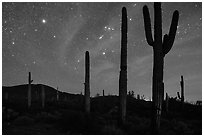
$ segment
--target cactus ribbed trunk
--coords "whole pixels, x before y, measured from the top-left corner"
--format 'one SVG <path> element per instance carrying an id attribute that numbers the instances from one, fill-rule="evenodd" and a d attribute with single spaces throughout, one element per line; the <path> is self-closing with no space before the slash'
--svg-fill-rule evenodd
<path id="1" fill-rule="evenodd" d="M 123 7 L 122 10 L 122 23 L 121 32 L 122 36 L 121 37 L 121 59 L 120 68 L 119 85 L 119 111 L 120 119 L 119 119 L 121 124 L 123 124 L 125 122 L 126 114 L 126 104 L 127 88 L 127 12 L 125 7 Z"/>
<path id="2" fill-rule="evenodd" d="M 32 80 L 31 79 L 31 72 L 29 72 L 28 83 L 28 108 L 32 107 L 31 106 L 31 83 L 34 81 Z"/>
<path id="3" fill-rule="evenodd" d="M 153 98 L 152 96 L 153 102 L 153 112 L 152 123 L 152 127 L 155 127 L 154 132 L 158 133 L 158 132 L 160 125 L 160 120 L 162 108 L 162 104 L 164 91 L 163 76 L 164 57 L 162 49 L 162 23 L 161 4 L 157 3 L 155 3 L 154 6 L 154 27 L 155 31 L 154 36 L 155 39 L 153 40 L 155 41 L 153 45 L 154 57 L 153 55 L 154 60 L 153 69 L 153 84 L 152 88 L 153 92 Z"/>
<path id="4" fill-rule="evenodd" d="M 45 106 L 45 90 L 43 85 L 41 85 L 41 95 L 42 99 L 41 97 L 42 101 L 41 104 L 42 102 L 42 108 L 46 107 Z"/>
<path id="5" fill-rule="evenodd" d="M 89 53 L 90 52 L 86 51 L 85 56 L 85 111 L 86 113 L 90 113 L 90 62 Z"/>
<path id="6" fill-rule="evenodd" d="M 153 47 L 153 75 L 152 96 L 152 101 L 153 99 L 152 108 L 152 123 L 151 121 L 152 129 L 152 133 L 155 134 L 159 134 L 160 123 L 160 119 L 162 110 L 162 103 L 164 96 L 164 87 L 163 78 L 164 58 L 165 56 L 170 50 L 172 48 L 176 33 L 178 22 L 179 15 L 178 11 L 175 11 L 173 15 L 172 21 L 170 29 L 169 34 L 165 34 L 162 42 L 162 20 L 161 3 L 156 2 L 155 4 L 154 2 L 154 40 L 152 36 L 151 22 L 148 7 L 145 5 L 143 8 L 144 23 L 145 27 L 145 31 L 147 42 L 149 45 Z"/>
<path id="7" fill-rule="evenodd" d="M 152 100 L 153 99 L 152 113 L 152 127 L 154 128 L 153 131 L 156 134 L 158 134 L 160 125 L 160 120 L 162 108 L 162 104 L 164 91 L 163 74 L 163 64 L 164 60 L 162 52 L 158 51 L 159 50 L 154 50 L 154 56 L 153 73 L 153 84 L 152 88 L 153 94 Z"/>

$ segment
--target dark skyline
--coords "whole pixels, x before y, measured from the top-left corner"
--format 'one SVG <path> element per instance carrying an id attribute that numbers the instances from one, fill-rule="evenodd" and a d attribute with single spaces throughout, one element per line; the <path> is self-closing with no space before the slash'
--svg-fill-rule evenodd
<path id="1" fill-rule="evenodd" d="M 65 3 L 3 3 L 2 6 L 2 64 L 2 82 L 3 86 L 12 86 L 27 83 L 29 70 L 32 74 L 33 84 L 42 83 L 54 87 L 59 87 L 59 90 L 71 93 L 80 93 L 84 91 L 84 56 L 86 50 L 90 51 L 91 77 L 91 96 L 95 96 L 98 93 L 102 94 L 103 88 L 106 94 L 118 94 L 120 53 L 120 41 L 121 35 L 120 31 L 121 23 L 121 11 L 123 6 L 127 7 L 128 23 L 128 91 L 132 90 L 137 94 L 144 95 L 147 99 L 151 98 L 153 51 L 151 47 L 146 43 L 145 37 L 142 8 L 145 4 L 149 6 L 150 14 L 153 21 L 153 3 L 74 3 L 69 2 Z M 184 75 L 185 93 L 185 99 L 188 101 L 202 100 L 202 3 L 185 3 L 162 3 L 163 24 L 163 34 L 168 33 L 172 16 L 174 10 L 178 10 L 180 14 L 178 29 L 174 44 L 170 52 L 165 56 L 164 73 L 164 80 L 165 86 L 164 91 L 168 92 L 169 96 L 175 97 L 180 89 L 180 76 Z"/>

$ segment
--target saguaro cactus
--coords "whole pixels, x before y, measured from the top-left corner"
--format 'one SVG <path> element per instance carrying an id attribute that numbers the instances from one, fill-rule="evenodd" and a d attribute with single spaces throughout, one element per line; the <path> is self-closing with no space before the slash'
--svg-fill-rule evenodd
<path id="1" fill-rule="evenodd" d="M 85 81 L 84 86 L 85 84 L 85 112 L 89 113 L 90 111 L 90 64 L 89 53 L 90 52 L 86 51 L 85 56 Z"/>
<path id="2" fill-rule="evenodd" d="M 30 108 L 31 104 L 31 83 L 34 81 L 32 80 L 31 79 L 31 72 L 29 72 L 28 83 L 28 108 Z"/>
<path id="3" fill-rule="evenodd" d="M 46 107 L 45 106 L 45 90 L 43 85 L 41 85 L 41 93 L 42 97 L 41 95 L 42 99 L 42 108 Z"/>
<path id="4" fill-rule="evenodd" d="M 183 76 L 181 76 L 180 87 L 181 85 L 181 97 L 179 93 L 180 92 L 177 92 L 178 96 L 178 97 L 181 101 L 182 107 L 183 109 L 184 99 L 184 83 Z"/>
<path id="5" fill-rule="evenodd" d="M 119 85 L 119 112 L 120 118 L 119 120 L 122 125 L 125 121 L 126 113 L 126 104 L 127 88 L 127 12 L 125 7 L 123 7 L 122 10 L 122 20 L 121 35 L 122 33 L 121 40 L 121 57 L 120 68 Z"/>
<path id="6" fill-rule="evenodd" d="M 170 28 L 169 34 L 165 34 L 162 41 L 162 20 L 161 3 L 156 2 L 155 4 L 154 2 L 154 39 L 153 41 L 152 34 L 151 24 L 150 17 L 148 7 L 145 5 L 143 8 L 144 23 L 145 29 L 146 39 L 148 44 L 153 47 L 154 58 L 153 75 L 153 83 L 152 88 L 153 94 L 152 92 L 153 106 L 152 124 L 153 134 L 158 134 L 160 125 L 160 120 L 162 108 L 162 102 L 164 94 L 163 72 L 164 63 L 164 59 L 165 55 L 169 52 L 173 45 L 176 33 L 178 22 L 179 17 L 179 13 L 178 10 L 174 11 L 172 20 Z"/>
<path id="7" fill-rule="evenodd" d="M 137 94 L 137 99 L 140 100 L 140 96 L 141 95 Z"/>
<path id="8" fill-rule="evenodd" d="M 103 91 L 103 98 L 105 96 L 104 89 Z"/>
<path id="9" fill-rule="evenodd" d="M 166 92 L 166 98 L 165 103 L 166 103 L 165 107 L 167 114 L 168 112 L 169 100 L 168 92 L 167 94 Z"/>

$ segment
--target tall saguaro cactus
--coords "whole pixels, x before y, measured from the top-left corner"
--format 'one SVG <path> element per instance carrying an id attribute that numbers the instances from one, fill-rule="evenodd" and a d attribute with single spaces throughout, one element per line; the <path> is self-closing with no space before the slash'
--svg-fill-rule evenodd
<path id="1" fill-rule="evenodd" d="M 86 51 L 85 56 L 85 84 L 84 82 L 85 88 L 85 112 L 89 113 L 90 111 L 90 62 L 89 53 L 90 52 Z"/>
<path id="2" fill-rule="evenodd" d="M 42 99 L 42 108 L 46 107 L 45 106 L 45 90 L 43 85 L 41 85 L 41 93 L 42 97 L 41 95 Z"/>
<path id="3" fill-rule="evenodd" d="M 122 20 L 121 35 L 122 33 L 121 40 L 121 57 L 120 68 L 119 85 L 119 117 L 120 115 L 119 120 L 122 125 L 125 121 L 126 113 L 126 104 L 127 88 L 127 12 L 125 7 L 123 7 L 122 10 Z"/>
<path id="4" fill-rule="evenodd" d="M 28 83 L 28 108 L 30 108 L 31 104 L 31 83 L 34 81 L 32 80 L 31 79 L 31 72 L 29 72 Z"/>
<path id="5" fill-rule="evenodd" d="M 178 10 L 174 11 L 172 20 L 169 32 L 169 34 L 165 34 L 162 41 L 162 20 L 161 3 L 157 2 L 155 3 L 154 4 L 154 39 L 153 41 L 152 33 L 150 17 L 148 7 L 145 5 L 143 8 L 144 23 L 145 29 L 146 39 L 148 44 L 153 47 L 154 58 L 153 73 L 153 79 L 152 92 L 153 98 L 152 96 L 153 102 L 153 107 L 152 124 L 153 134 L 159 134 L 160 120 L 162 108 L 162 102 L 164 94 L 163 72 L 164 63 L 164 59 L 165 55 L 169 52 L 173 45 L 176 33 L 178 22 L 179 17 L 179 13 Z"/>

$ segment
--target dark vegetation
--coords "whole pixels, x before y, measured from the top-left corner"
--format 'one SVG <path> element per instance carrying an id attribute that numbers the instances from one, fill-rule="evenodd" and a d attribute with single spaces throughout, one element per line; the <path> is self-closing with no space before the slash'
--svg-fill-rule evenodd
<path id="1" fill-rule="evenodd" d="M 145 134 L 151 134 L 150 126 L 151 120 L 151 107 L 152 103 L 141 99 L 137 99 L 130 95 L 127 95 L 127 106 L 126 121 L 123 126 L 118 126 L 118 114 L 119 96 L 100 96 L 91 98 L 91 107 L 90 114 L 84 113 L 84 96 L 80 94 L 71 94 L 63 92 L 59 92 L 59 100 L 56 99 L 57 90 L 51 87 L 44 85 L 45 89 L 45 108 L 42 108 L 41 101 L 42 103 L 41 94 L 41 84 L 33 85 L 32 83 L 32 99 L 31 106 L 28 110 L 27 99 L 28 85 L 22 85 L 10 87 L 3 87 L 2 90 L 3 94 L 2 103 L 2 132 L 4 135 L 11 134 L 76 134 Z M 195 105 L 188 103 L 184 103 L 182 111 L 180 108 L 181 104 L 180 100 L 169 97 L 169 103 L 168 114 L 162 108 L 160 134 L 202 134 L 202 109 L 201 105 Z M 163 103 L 163 108 L 165 108 L 165 103 Z"/>

